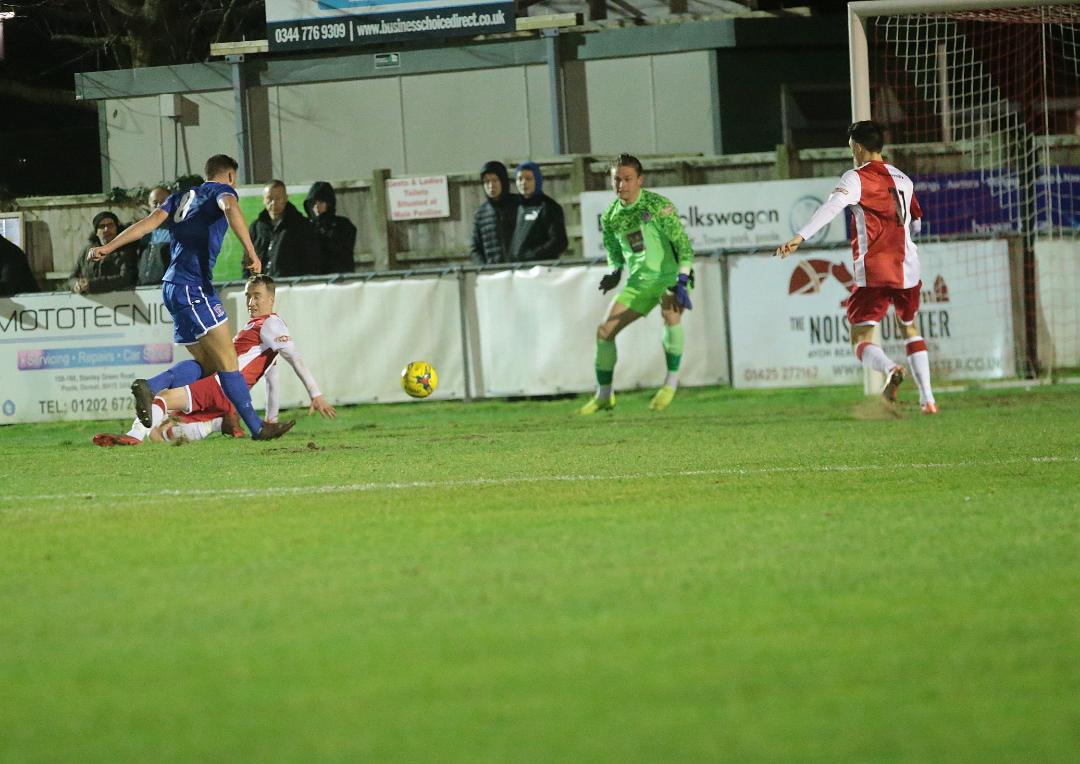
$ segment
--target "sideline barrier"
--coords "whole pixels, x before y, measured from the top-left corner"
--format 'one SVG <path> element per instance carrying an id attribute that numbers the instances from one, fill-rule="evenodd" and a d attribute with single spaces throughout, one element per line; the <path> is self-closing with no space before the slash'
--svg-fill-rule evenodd
<path id="1" fill-rule="evenodd" d="M 476 300 L 479 329 L 479 364 L 485 396 L 494 397 L 591 391 L 595 386 L 594 361 L 596 331 L 618 290 L 603 295 L 598 289 L 599 280 L 608 270 L 606 264 L 564 267 L 537 266 L 528 269 L 479 274 L 476 280 Z M 684 315 L 685 349 L 679 384 L 691 386 L 727 384 L 729 379 L 720 263 L 714 258 L 698 257 L 695 264 L 695 286 L 691 296 L 695 308 Z M 621 390 L 661 385 L 665 373 L 660 312 L 658 308 L 623 331 L 618 338 L 619 361 L 616 370 L 616 385 Z"/>
<path id="2" fill-rule="evenodd" d="M 129 386 L 132 379 L 158 373 L 177 359 L 188 357 L 187 351 L 172 345 L 173 322 L 161 299 L 160 289 L 79 296 L 72 293 L 38 293 L 0 299 L 0 424 L 75 419 L 96 419 L 134 415 Z"/>
<path id="3" fill-rule="evenodd" d="M 399 388 L 399 372 L 409 360 L 430 360 L 439 372 L 438 400 L 590 391 L 593 386 L 594 332 L 614 294 L 602 295 L 596 287 L 607 265 L 577 261 L 495 269 L 464 266 L 440 270 L 298 279 L 278 286 L 277 306 L 326 396 L 335 404 L 409 400 Z M 685 319 L 686 345 L 681 384 L 767 387 L 857 383 L 861 370 L 850 354 L 843 308 L 845 249 L 803 251 L 783 261 L 765 255 L 725 254 L 697 257 L 694 308 Z M 103 295 L 39 294 L 0 299 L 0 423 L 131 416 L 130 379 L 156 373 L 187 352 L 171 346 L 172 324 L 156 288 Z M 921 244 L 924 280 L 924 329 L 939 379 L 992 379 L 1016 375 L 1007 242 L 993 241 L 964 242 L 970 254 L 958 259 L 951 244 Z M 659 385 L 664 372 L 659 313 L 637 322 L 620 336 L 616 386 L 622 390 Z M 242 292 L 234 281 L 220 290 L 235 329 L 247 318 Z M 289 407 L 307 405 L 306 392 L 290 370 L 283 370 L 281 404 Z M 903 358 L 903 347 L 886 336 L 886 351 Z M 261 407 L 265 395 L 254 392 L 255 404 Z"/>
<path id="4" fill-rule="evenodd" d="M 439 374 L 438 398 L 459 399 L 465 397 L 458 274 L 441 277 L 399 278 L 328 284 L 278 286 L 274 310 L 284 319 L 305 360 L 326 398 L 335 404 L 410 401 L 400 386 L 400 372 L 410 360 L 430 360 Z M 279 359 L 280 403 L 284 408 L 309 404 L 306 390 L 286 362 Z M 248 318 L 242 290 L 230 294 L 229 316 Z M 265 399 L 263 381 L 253 387 L 253 400 L 260 409 Z"/>
<path id="5" fill-rule="evenodd" d="M 1035 250 L 1035 267 L 1038 274 L 1037 285 L 1037 315 L 1039 338 L 1039 363 L 1044 368 L 1080 368 L 1080 301 L 1077 297 L 1080 292 L 1080 241 L 1068 240 L 1036 241 Z"/>
<path id="6" fill-rule="evenodd" d="M 848 249 L 800 251 L 783 261 L 767 257 L 740 255 L 730 257 L 730 277 L 733 377 L 734 386 L 747 388 L 855 384 L 862 381 L 863 369 L 851 351 L 845 306 L 851 256 Z M 957 245 L 943 242 L 918 245 L 923 283 L 918 321 L 928 346 L 934 379 L 999 379 L 1016 375 L 1007 241 L 964 241 L 964 256 L 957 256 Z M 881 326 L 884 350 L 899 363 L 906 358 L 904 346 L 893 326 L 890 314 Z"/>

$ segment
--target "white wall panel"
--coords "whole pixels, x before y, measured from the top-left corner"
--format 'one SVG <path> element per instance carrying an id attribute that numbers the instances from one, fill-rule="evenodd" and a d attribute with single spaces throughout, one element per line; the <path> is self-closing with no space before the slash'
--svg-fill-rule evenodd
<path id="1" fill-rule="evenodd" d="M 546 157 L 555 155 L 551 110 L 550 88 L 547 67 L 538 65 L 523 68 L 528 100 L 529 157 Z"/>
<path id="2" fill-rule="evenodd" d="M 548 157 L 555 154 L 547 67 L 532 65 L 269 88 L 252 94 L 252 127 L 255 149 L 273 156 L 260 155 L 255 168 L 291 183 L 368 178 L 375 168 L 388 167 L 397 175 L 474 171 L 489 158 Z M 709 51 L 588 61 L 585 65 L 585 96 L 568 93 L 568 122 L 587 120 L 590 146 L 575 149 L 604 155 L 626 151 L 641 153 L 711 152 L 714 146 Z M 199 107 L 199 125 L 181 128 L 182 143 L 174 141 L 174 122 L 162 115 L 157 96 L 107 101 L 108 136 L 113 186 L 147 185 L 190 172 L 200 172 L 207 156 L 216 153 L 237 154 L 232 91 L 186 95 Z M 579 78 L 570 77 L 566 81 L 571 88 Z"/>
<path id="3" fill-rule="evenodd" d="M 219 91 L 208 93 L 191 94 L 184 96 L 198 107 L 198 126 L 181 126 L 177 132 L 174 120 L 167 118 L 162 119 L 162 150 L 166 181 L 187 174 L 203 174 L 206 159 L 215 154 L 226 154 L 237 158 L 238 150 L 235 137 L 234 102 L 232 91 Z M 177 133 L 180 138 L 178 149 L 175 140 Z"/>
<path id="4" fill-rule="evenodd" d="M 411 174 L 478 171 L 484 162 L 493 158 L 526 156 L 530 154 L 528 142 L 529 126 L 528 107 L 521 67 L 481 70 L 402 77 L 404 122 L 406 126 L 406 173 Z"/>
<path id="5" fill-rule="evenodd" d="M 585 66 L 591 152 L 598 154 L 633 153 L 674 153 L 691 152 L 714 153 L 712 109 L 718 95 L 712 93 L 710 52 L 698 51 L 686 53 L 588 61 Z"/>
<path id="6" fill-rule="evenodd" d="M 128 188 L 141 185 L 151 185 L 163 179 L 165 174 L 162 128 L 158 96 L 106 101 L 106 113 L 111 185 Z"/>
<path id="7" fill-rule="evenodd" d="M 590 151 L 595 154 L 642 153 L 655 153 L 656 138 L 655 133 L 651 62 L 649 56 L 624 59 L 609 59 L 586 62 Z"/>
<path id="8" fill-rule="evenodd" d="M 718 94 L 711 92 L 713 87 L 710 75 L 710 59 L 716 54 L 709 51 L 653 56 L 654 109 L 657 139 L 656 152 L 664 153 L 702 152 L 710 155 L 714 151 L 712 110 Z"/>
<path id="9" fill-rule="evenodd" d="M 370 177 L 373 169 L 388 167 L 397 175 L 405 172 L 404 143 L 398 77 L 272 88 L 269 99 L 271 140 L 275 156 L 273 164 L 274 175 L 289 183 L 305 184 L 318 180 L 338 180 Z"/>

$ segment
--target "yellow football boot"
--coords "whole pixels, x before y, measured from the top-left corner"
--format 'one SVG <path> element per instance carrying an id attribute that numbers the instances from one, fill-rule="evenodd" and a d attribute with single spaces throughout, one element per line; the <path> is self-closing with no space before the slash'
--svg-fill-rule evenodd
<path id="1" fill-rule="evenodd" d="M 670 386 L 666 385 L 659 389 L 650 401 L 649 408 L 655 411 L 664 411 L 670 404 L 675 396 L 676 389 Z"/>
<path id="2" fill-rule="evenodd" d="M 616 402 L 614 392 L 608 400 L 601 400 L 594 396 L 583 406 L 577 411 L 578 415 L 586 416 L 594 414 L 600 411 L 610 411 L 615 408 Z"/>

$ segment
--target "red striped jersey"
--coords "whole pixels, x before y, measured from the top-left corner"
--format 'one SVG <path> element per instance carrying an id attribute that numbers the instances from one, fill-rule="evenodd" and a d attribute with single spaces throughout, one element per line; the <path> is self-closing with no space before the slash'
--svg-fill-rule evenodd
<path id="1" fill-rule="evenodd" d="M 851 242 L 853 257 L 853 275 L 858 286 L 911 288 L 920 282 L 920 270 L 916 247 L 911 237 L 910 223 L 922 217 L 911 179 L 898 168 L 880 161 L 872 161 L 844 174 L 836 192 L 845 193 L 852 217 Z"/>
<path id="2" fill-rule="evenodd" d="M 853 170 L 847 171 L 827 199 L 797 233 L 806 242 L 846 207 L 851 211 L 853 224 L 851 238 L 854 283 L 858 286 L 909 288 L 917 285 L 920 280 L 919 261 L 911 233 L 919 231 L 922 214 L 910 178 L 897 168 L 881 161 L 871 161 Z"/>
<path id="3" fill-rule="evenodd" d="M 279 350 L 290 342 L 289 329 L 283 320 L 275 312 L 251 320 L 236 334 L 233 341 L 239 364 L 249 388 L 257 382 L 276 358 Z"/>

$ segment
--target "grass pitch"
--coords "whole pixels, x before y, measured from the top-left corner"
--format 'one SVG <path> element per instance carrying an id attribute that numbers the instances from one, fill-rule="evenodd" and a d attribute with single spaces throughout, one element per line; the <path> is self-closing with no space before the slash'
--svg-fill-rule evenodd
<path id="1" fill-rule="evenodd" d="M 1075 761 L 1080 735 L 1080 388 L 942 395 L 940 417 L 920 417 L 910 405 L 896 416 L 851 389 L 740 393 L 729 390 L 682 390 L 667 413 L 649 413 L 646 393 L 621 395 L 615 414 L 574 419 L 575 401 L 354 407 L 332 423 L 305 418 L 286 439 L 266 444 L 215 439 L 182 447 L 94 448 L 90 436 L 119 422 L 4 427 L 0 432 L 0 758 L 5 761 L 887 761 Z"/>

